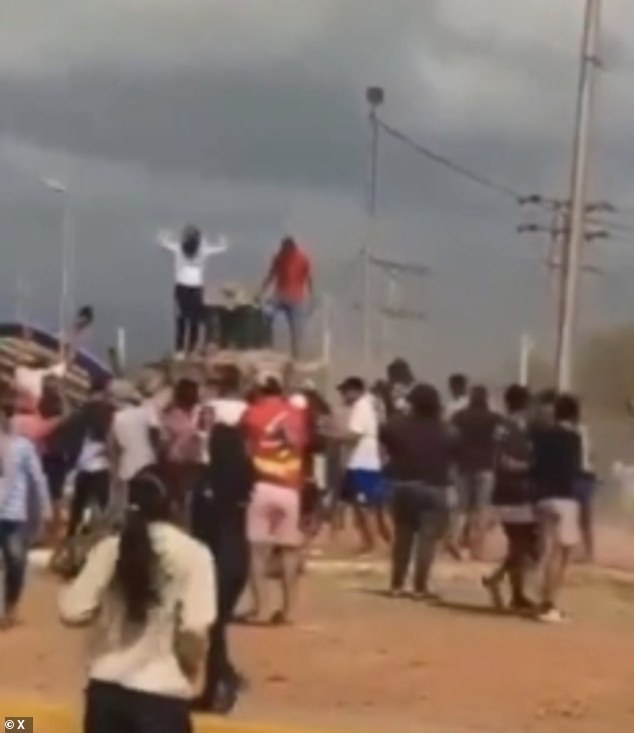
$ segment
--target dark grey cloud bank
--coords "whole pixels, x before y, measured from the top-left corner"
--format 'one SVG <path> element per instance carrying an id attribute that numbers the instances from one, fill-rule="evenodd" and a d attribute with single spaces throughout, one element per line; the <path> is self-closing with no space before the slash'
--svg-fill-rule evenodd
<path id="1" fill-rule="evenodd" d="M 364 235 L 361 211 L 366 148 L 363 89 L 369 81 L 387 85 L 388 117 L 415 136 L 471 166 L 522 190 L 562 191 L 566 188 L 580 12 L 562 0 L 514 3 L 513 18 L 498 0 L 299 2 L 235 4 L 182 2 L 179 13 L 165 0 L 151 4 L 121 0 L 105 9 L 92 0 L 57 7 L 57 24 L 45 27 L 47 9 L 41 1 L 41 37 L 36 34 L 24 5 L 4 0 L 0 52 L 0 119 L 4 156 L 0 156 L 0 243 L 6 256 L 0 295 L 4 309 L 12 308 L 17 273 L 32 282 L 31 308 L 39 318 L 51 320 L 55 299 L 50 295 L 59 279 L 59 205 L 36 182 L 41 172 L 73 179 L 78 233 L 78 298 L 96 301 L 107 332 L 120 322 L 129 323 L 138 355 L 169 340 L 168 263 L 151 249 L 155 227 L 194 218 L 211 231 L 226 230 L 236 244 L 232 253 L 213 262 L 216 277 L 256 279 L 276 238 L 289 228 L 300 233 L 313 249 L 325 284 L 343 301 L 351 284 L 341 277 Z M 513 204 L 429 164 L 391 140 L 381 140 L 381 214 L 385 221 L 383 247 L 407 259 L 428 262 L 436 274 L 419 300 L 429 310 L 430 322 L 409 340 L 409 351 L 438 371 L 460 360 L 487 369 L 498 359 L 479 347 L 482 339 L 495 332 L 501 354 L 508 352 L 520 327 L 544 331 L 546 287 L 532 248 L 513 233 L 519 216 Z M 634 113 L 622 91 L 631 78 L 620 68 L 602 88 L 597 156 L 602 158 L 594 186 L 604 195 L 634 200 L 629 170 L 634 156 L 626 132 Z M 632 303 L 612 281 L 589 302 L 588 316 L 620 318 Z M 614 30 L 633 14 L 628 5 L 619 2 L 608 19 Z M 609 256 L 619 269 L 628 265 L 627 246 L 615 246 Z M 23 44 L 6 45 L 12 22 L 15 38 L 23 33 Z"/>

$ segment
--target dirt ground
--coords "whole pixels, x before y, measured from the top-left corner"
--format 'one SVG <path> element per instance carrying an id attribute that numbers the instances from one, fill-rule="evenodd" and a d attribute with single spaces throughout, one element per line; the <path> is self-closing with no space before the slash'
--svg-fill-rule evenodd
<path id="1" fill-rule="evenodd" d="M 235 660 L 252 684 L 237 715 L 248 720 L 297 724 L 306 728 L 358 733 L 468 733 L 478 731 L 490 733 L 628 733 L 634 729 L 634 704 L 631 693 L 634 676 L 634 583 L 577 572 L 564 602 L 574 621 L 557 628 L 491 613 L 473 572 L 459 579 L 446 573 L 437 581 L 446 605 L 432 606 L 388 599 L 381 594 L 385 581 L 377 571 L 340 570 L 336 573 L 312 573 L 305 579 L 297 625 L 289 629 L 233 628 L 231 638 Z M 50 577 L 33 572 L 23 607 L 23 625 L 0 636 L 0 694 L 78 703 L 84 675 L 81 632 L 65 630 L 58 622 L 55 607 L 56 583 Z"/>

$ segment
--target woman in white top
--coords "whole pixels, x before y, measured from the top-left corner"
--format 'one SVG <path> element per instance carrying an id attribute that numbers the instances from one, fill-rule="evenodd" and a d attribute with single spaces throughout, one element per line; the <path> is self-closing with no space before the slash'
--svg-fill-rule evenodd
<path id="1" fill-rule="evenodd" d="M 93 633 L 83 733 L 152 733 L 163 731 L 191 733 L 190 702 L 202 685 L 208 631 L 216 616 L 216 589 L 212 555 L 206 547 L 166 521 L 168 513 L 167 489 L 153 473 L 145 472 L 130 482 L 130 503 L 121 535 L 105 538 L 93 548 L 80 575 L 60 593 L 61 620 L 70 625 L 90 625 Z"/>
<path id="2" fill-rule="evenodd" d="M 217 243 L 211 243 L 204 239 L 198 228 L 189 225 L 183 230 L 180 240 L 167 233 L 160 233 L 159 242 L 161 247 L 173 253 L 175 270 L 176 338 L 176 351 L 179 356 L 193 352 L 197 347 L 204 314 L 204 271 L 206 260 L 212 255 L 226 251 L 228 244 L 222 236 Z"/>

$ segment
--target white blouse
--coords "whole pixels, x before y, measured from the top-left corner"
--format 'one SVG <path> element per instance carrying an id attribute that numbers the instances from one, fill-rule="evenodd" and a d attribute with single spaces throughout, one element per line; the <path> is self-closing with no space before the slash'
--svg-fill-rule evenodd
<path id="1" fill-rule="evenodd" d="M 216 589 L 214 563 L 209 549 L 174 526 L 158 522 L 150 524 L 152 545 L 159 556 L 164 575 L 160 590 L 160 603 L 149 611 L 147 624 L 130 638 L 126 635 L 121 603 L 110 591 L 119 552 L 119 537 L 107 537 L 93 548 L 80 575 L 61 591 L 59 602 L 61 617 L 67 624 L 91 624 L 89 671 L 90 679 L 118 684 L 125 688 L 158 695 L 190 699 L 195 693 L 191 683 L 185 676 L 179 664 L 175 649 L 175 635 L 177 631 L 193 632 L 204 637 L 216 618 Z"/>
<path id="2" fill-rule="evenodd" d="M 161 232 L 158 236 L 159 246 L 173 254 L 174 260 L 175 281 L 177 285 L 199 288 L 204 286 L 204 270 L 206 261 L 210 256 L 224 252 L 228 249 L 228 241 L 222 235 L 214 244 L 205 239 L 201 241 L 199 251 L 192 257 L 185 256 L 181 248 L 181 242 L 173 235 L 167 232 Z"/>

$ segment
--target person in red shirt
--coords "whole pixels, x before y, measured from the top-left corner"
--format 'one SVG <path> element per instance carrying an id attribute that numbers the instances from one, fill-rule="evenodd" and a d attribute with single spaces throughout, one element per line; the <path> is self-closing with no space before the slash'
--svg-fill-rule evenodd
<path id="1" fill-rule="evenodd" d="M 251 582 L 254 606 L 249 618 L 256 622 L 262 622 L 265 603 L 266 580 L 273 551 L 278 548 L 280 554 L 281 576 L 283 600 L 282 608 L 271 616 L 271 623 L 280 624 L 288 623 L 292 614 L 299 567 L 299 558 L 302 536 L 300 525 L 300 496 L 304 481 L 304 451 L 306 436 L 304 416 L 284 395 L 280 380 L 272 375 L 263 375 L 259 380 L 259 389 L 256 397 L 244 414 L 242 424 L 245 432 L 248 450 L 255 471 L 256 481 L 247 514 L 247 534 L 251 549 Z"/>
<path id="2" fill-rule="evenodd" d="M 308 302 L 312 297 L 313 293 L 312 270 L 310 261 L 308 257 L 291 237 L 286 237 L 282 241 L 279 249 L 272 261 L 267 275 L 261 288 L 261 295 L 265 294 L 270 287 L 274 287 L 273 305 L 274 314 L 281 313 L 285 316 L 289 327 L 291 355 L 296 359 L 301 355 L 304 321 Z"/>

